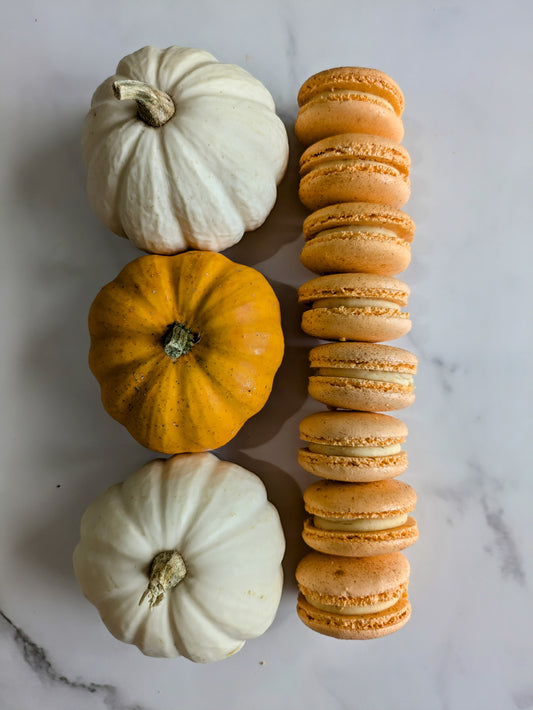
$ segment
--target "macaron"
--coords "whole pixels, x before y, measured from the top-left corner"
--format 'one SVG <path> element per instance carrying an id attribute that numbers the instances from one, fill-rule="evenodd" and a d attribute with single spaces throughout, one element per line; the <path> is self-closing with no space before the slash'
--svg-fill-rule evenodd
<path id="1" fill-rule="evenodd" d="M 317 551 L 329 554 L 353 557 L 363 557 L 399 551 L 413 544 L 418 538 L 417 522 L 408 514 L 415 508 L 417 497 L 413 488 L 406 483 L 393 479 L 368 483 L 347 483 L 328 480 L 312 484 L 304 493 L 305 510 L 311 515 L 304 521 L 302 536 L 307 545 Z"/>
<path id="2" fill-rule="evenodd" d="M 353 272 L 361 272 L 392 276 L 406 269 L 411 259 L 411 250 L 410 245 L 414 237 L 415 225 L 411 217 L 400 210 L 389 206 L 363 202 L 352 202 L 327 206 L 310 214 L 304 221 L 303 228 L 305 243 L 301 251 L 300 258 L 303 265 L 311 271 L 318 274 Z"/>
<path id="3" fill-rule="evenodd" d="M 389 415 L 379 413 L 359 412 L 337 410 L 317 412 L 307 416 L 299 423 L 300 438 L 308 445 L 299 449 L 298 460 L 301 467 L 308 472 L 322 478 L 350 482 L 372 482 L 396 477 L 404 472 L 408 465 L 407 455 L 401 446 L 408 433 L 407 426 L 401 421 Z"/>
<path id="4" fill-rule="evenodd" d="M 308 147 L 300 157 L 300 175 L 299 196 L 302 203 L 310 210 L 317 210 L 331 204 L 358 201 L 382 204 L 400 208 L 408 201 L 410 194 L 410 183 L 409 179 L 410 159 L 408 152 L 399 144 L 384 137 L 357 133 L 346 133 L 322 139 Z"/>
<path id="5" fill-rule="evenodd" d="M 409 314 L 399 309 L 406 305 L 411 291 L 407 284 L 393 277 L 362 273 L 324 274 L 306 282 L 299 288 L 298 294 L 299 302 L 311 306 L 302 313 L 301 327 L 306 334 L 326 340 L 377 342 L 396 339 L 408 333 L 411 327 Z"/>
<path id="6" fill-rule="evenodd" d="M 410 617 L 411 607 L 407 594 L 410 569 L 407 559 L 399 552 L 369 557 L 347 557 L 311 552 L 302 559 L 296 568 L 296 578 L 299 589 L 297 612 L 303 623 L 316 632 L 340 639 L 371 639 L 387 635 L 396 631 L 406 624 Z"/>
<path id="7" fill-rule="evenodd" d="M 348 341 L 323 344 L 311 349 L 309 353 L 309 361 L 314 373 L 309 376 L 308 389 L 310 396 L 329 407 L 352 410 L 374 412 L 386 412 L 400 409 L 410 406 L 415 398 L 413 379 L 417 369 L 418 358 L 409 351 L 389 345 Z"/>
<path id="8" fill-rule="evenodd" d="M 298 96 L 299 110 L 295 126 L 296 137 L 305 145 L 309 145 L 325 137 L 350 132 L 380 135 L 400 143 L 405 133 L 401 117 L 404 109 L 404 99 L 401 89 L 394 80 L 381 71 L 375 69 L 356 67 L 339 67 L 322 71 L 308 78 L 301 87 Z"/>

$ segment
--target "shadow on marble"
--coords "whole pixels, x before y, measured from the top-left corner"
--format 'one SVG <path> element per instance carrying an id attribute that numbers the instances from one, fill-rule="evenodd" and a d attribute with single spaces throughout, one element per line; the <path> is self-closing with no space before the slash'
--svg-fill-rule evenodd
<path id="1" fill-rule="evenodd" d="M 285 339 L 285 350 L 282 362 L 275 378 L 271 394 L 263 409 L 246 422 L 236 436 L 221 450 L 253 448 L 268 442 L 280 431 L 286 421 L 299 410 L 307 396 L 308 354 L 308 345 L 302 338 L 302 344 L 293 345 L 299 332 L 300 312 L 295 288 L 279 282 L 271 281 L 272 286 L 280 302 L 282 326 Z"/>
<path id="2" fill-rule="evenodd" d="M 293 592 L 297 589 L 294 574 L 297 565 L 308 549 L 301 538 L 301 532 L 305 515 L 301 490 L 295 478 L 277 466 L 263 460 L 258 459 L 242 451 L 234 451 L 232 457 L 232 461 L 257 475 L 263 482 L 267 490 L 268 498 L 278 511 L 286 539 L 286 552 L 283 560 L 284 578 L 284 589 Z"/>
<path id="3" fill-rule="evenodd" d="M 299 168 L 299 157 L 302 151 L 293 133 L 293 121 L 284 121 L 289 138 L 289 160 L 286 173 L 278 188 L 277 197 L 274 207 L 262 226 L 251 232 L 245 233 L 241 241 L 223 252 L 229 258 L 234 261 L 251 266 L 255 266 L 267 260 L 276 254 L 283 246 L 300 238 L 302 233 L 302 224 L 307 212 L 298 200 Z"/>

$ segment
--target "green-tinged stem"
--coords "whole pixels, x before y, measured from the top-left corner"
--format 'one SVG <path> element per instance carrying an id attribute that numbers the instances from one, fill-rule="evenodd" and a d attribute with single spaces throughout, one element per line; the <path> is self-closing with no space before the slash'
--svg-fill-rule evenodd
<path id="1" fill-rule="evenodd" d="M 164 551 L 155 556 L 151 563 L 149 575 L 149 583 L 138 604 L 141 605 L 146 597 L 147 598 L 151 609 L 159 605 L 163 600 L 167 591 L 177 586 L 187 574 L 187 570 L 182 557 L 177 551 L 173 550 L 168 551 Z"/>
<path id="2" fill-rule="evenodd" d="M 169 327 L 165 336 L 163 345 L 165 352 L 171 359 L 175 360 L 189 352 L 194 345 L 199 339 L 186 325 L 176 322 Z"/>

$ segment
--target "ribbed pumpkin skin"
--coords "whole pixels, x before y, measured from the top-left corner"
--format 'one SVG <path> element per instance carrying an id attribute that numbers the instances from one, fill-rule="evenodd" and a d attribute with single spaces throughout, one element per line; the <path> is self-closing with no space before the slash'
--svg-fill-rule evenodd
<path id="1" fill-rule="evenodd" d="M 251 231 L 262 225 L 275 204 L 278 185 L 285 173 L 289 154 L 287 131 L 276 113 L 272 96 L 262 83 L 239 66 L 219 62 L 210 53 L 192 48 L 174 47 L 163 49 L 147 46 L 125 57 L 119 63 L 115 74 L 104 81 L 95 92 L 83 127 L 82 150 L 87 169 L 88 200 L 98 217 L 116 234 L 127 237 L 139 248 L 149 253 L 176 254 L 189 248 L 219 252 L 238 242 L 246 231 Z M 113 82 L 124 79 L 141 81 L 169 94 L 176 108 L 174 116 L 160 128 L 152 128 L 138 118 L 136 101 L 117 101 L 113 91 Z"/>
<path id="2" fill-rule="evenodd" d="M 127 428 L 131 435 L 145 447 L 167 454 L 206 451 L 222 446 L 235 436 L 244 423 L 264 406 L 271 391 L 274 376 L 283 358 L 284 344 L 278 300 L 266 279 L 254 269 L 234 263 L 218 252 L 191 251 L 174 256 L 149 255 L 138 258 L 126 266 L 117 277 L 100 291 L 93 303 L 89 315 L 90 346 L 89 366 L 100 384 L 103 404 L 108 413 Z M 174 361 L 164 351 L 164 336 L 175 321 L 185 325 L 200 338 L 188 352 Z"/>

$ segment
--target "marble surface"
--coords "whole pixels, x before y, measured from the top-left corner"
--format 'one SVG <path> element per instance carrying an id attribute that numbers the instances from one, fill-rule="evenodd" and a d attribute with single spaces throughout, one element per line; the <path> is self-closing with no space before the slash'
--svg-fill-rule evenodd
<path id="1" fill-rule="evenodd" d="M 532 465 L 527 446 L 532 437 L 532 347 L 533 101 L 531 88 L 533 4 L 527 2 L 365 1 L 276 0 L 269 3 L 153 0 L 149 3 L 94 0 L 90 3 L 20 1 L 3 5 L 1 13 L 2 104 L 0 173 L 2 228 L 0 299 L 2 334 L 0 458 L 0 710 L 140 710 L 277 707 L 453 710 L 533 708 L 533 596 Z M 120 57 L 146 44 L 198 46 L 247 69 L 269 86 L 291 138 L 291 161 L 274 210 L 263 227 L 226 252 L 229 258 L 258 267 L 274 285 L 282 306 L 287 352 L 268 405 L 219 454 L 258 473 L 280 513 L 287 538 L 286 581 L 278 616 L 269 631 L 227 661 L 203 666 L 183 660 L 153 660 L 111 637 L 77 586 L 70 563 L 82 512 L 94 497 L 153 457 L 101 409 L 98 387 L 87 367 L 87 312 L 96 291 L 140 252 L 101 226 L 87 204 L 79 141 L 81 124 L 94 88 L 113 71 Z M 303 553 L 301 492 L 312 480 L 296 463 L 298 420 L 318 407 L 306 396 L 307 352 L 313 341 L 300 333 L 296 288 L 311 275 L 298 263 L 304 210 L 296 200 L 299 147 L 293 136 L 297 89 L 315 71 L 344 64 L 378 67 L 394 76 L 406 93 L 404 144 L 412 156 L 412 197 L 406 208 L 418 224 L 411 267 L 402 275 L 411 287 L 412 334 L 397 342 L 420 356 L 416 403 L 400 415 L 409 426 L 409 468 L 402 478 L 417 489 L 420 541 L 410 549 L 412 619 L 400 633 L 372 642 L 342 642 L 312 633 L 296 618 L 294 568 Z"/>

